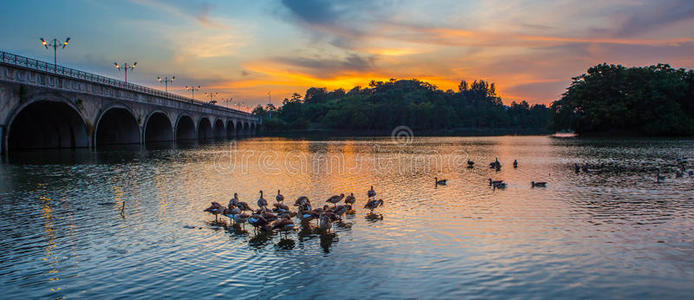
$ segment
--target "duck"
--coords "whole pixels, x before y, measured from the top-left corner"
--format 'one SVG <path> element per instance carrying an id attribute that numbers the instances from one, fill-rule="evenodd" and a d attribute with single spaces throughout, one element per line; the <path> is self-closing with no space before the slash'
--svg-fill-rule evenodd
<path id="1" fill-rule="evenodd" d="M 514 160 L 513 164 L 513 168 L 518 168 L 518 164 L 517 160 Z"/>
<path id="2" fill-rule="evenodd" d="M 263 198 L 263 191 L 261 190 L 259 191 L 260 195 L 259 200 L 258 198 L 257 203 L 258 207 L 263 208 L 265 208 L 268 204 L 267 200 Z"/>
<path id="3" fill-rule="evenodd" d="M 349 193 L 351 194 L 345 198 L 344 202 L 349 205 L 354 204 L 356 201 L 356 199 L 353 193 Z"/>
<path id="4" fill-rule="evenodd" d="M 341 195 L 335 195 L 331 197 L 326 201 L 335 205 L 340 202 L 344 198 L 344 194 L 339 194 Z"/>
<path id="5" fill-rule="evenodd" d="M 467 168 L 471 168 L 470 169 L 474 168 L 474 166 L 475 162 L 468 159 L 467 162 Z"/>
<path id="6" fill-rule="evenodd" d="M 370 209 L 370 210 L 372 214 L 374 210 L 380 206 L 383 206 L 384 202 L 382 199 L 376 200 L 375 199 L 373 200 L 368 201 L 364 207 L 366 209 Z"/>
<path id="7" fill-rule="evenodd" d="M 531 187 L 546 187 L 547 182 L 538 182 L 532 181 L 531 183 Z"/>
<path id="8" fill-rule="evenodd" d="M 436 176 L 435 178 L 435 185 L 446 185 L 447 183 L 447 179 L 443 179 L 439 180 Z"/>
<path id="9" fill-rule="evenodd" d="M 505 182 L 502 182 L 498 183 L 494 185 L 493 186 L 494 189 L 505 189 L 507 185 Z"/>
<path id="10" fill-rule="evenodd" d="M 576 174 L 579 174 L 581 169 L 579 165 L 576 163 L 575 162 L 574 169 Z"/>
<path id="11" fill-rule="evenodd" d="M 489 180 L 489 186 L 493 186 L 504 183 L 503 180 L 492 180 L 491 178 L 487 179 Z"/>
<path id="12" fill-rule="evenodd" d="M 289 207 L 286 205 L 280 202 L 276 202 L 275 204 L 274 202 L 274 207 L 273 211 L 277 213 L 285 213 L 289 212 Z"/>
<path id="13" fill-rule="evenodd" d="M 279 202 L 283 202 L 284 200 L 284 196 L 281 194 L 279 188 L 276 196 L 276 201 Z"/>
<path id="14" fill-rule="evenodd" d="M 343 215 L 349 211 L 352 210 L 352 206 L 348 204 L 346 205 L 340 205 L 335 207 L 332 211 L 341 221 Z"/>
<path id="15" fill-rule="evenodd" d="M 368 198 L 372 198 L 376 196 L 376 193 L 373 186 L 371 186 L 369 191 L 368 192 Z"/>

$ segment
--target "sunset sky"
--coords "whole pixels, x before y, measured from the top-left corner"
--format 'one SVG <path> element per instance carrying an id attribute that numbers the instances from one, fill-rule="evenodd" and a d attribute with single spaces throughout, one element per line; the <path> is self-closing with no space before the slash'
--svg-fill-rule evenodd
<path id="1" fill-rule="evenodd" d="M 81 0 L 65 1 L 24 0 L 4 1 L 0 17 L 0 49 L 52 62 L 52 52 L 41 47 L 39 38 L 72 38 L 70 46 L 58 53 L 59 64 L 122 79 L 112 62 L 138 62 L 138 68 L 127 78 L 132 82 L 158 88 L 157 75 L 176 75 L 174 92 L 188 95 L 183 85 L 202 85 L 202 91 L 219 91 L 218 99 L 231 97 L 248 105 L 268 102 L 267 94 L 270 90 L 275 105 L 295 91 L 301 94 L 309 87 L 348 88 L 390 78 L 418 78 L 432 83 L 443 89 L 455 88 L 460 80 L 484 79 L 495 82 L 504 101 L 525 100 L 531 103 L 548 103 L 558 98 L 570 82 L 571 77 L 581 74 L 590 66 L 604 62 L 629 65 L 668 63 L 676 67 L 694 68 L 694 0 L 616 0 L 594 1 L 562 0 L 550 1 L 528 0 L 442 1 L 355 0 L 349 1 L 305 0 L 215 1 L 182 1 L 146 0 L 116 1 Z"/>

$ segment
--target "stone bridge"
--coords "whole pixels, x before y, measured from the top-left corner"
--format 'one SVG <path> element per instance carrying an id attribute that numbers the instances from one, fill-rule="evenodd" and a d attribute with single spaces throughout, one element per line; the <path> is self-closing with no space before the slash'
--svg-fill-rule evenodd
<path id="1" fill-rule="evenodd" d="M 195 100 L 178 95 L 149 88 L 0 51 L 0 148 L 3 153 L 21 150 L 76 148 L 97 148 L 109 145 L 128 144 L 138 144 L 192 140 L 226 139 L 254 135 L 261 125 L 261 120 L 248 113 Z"/>

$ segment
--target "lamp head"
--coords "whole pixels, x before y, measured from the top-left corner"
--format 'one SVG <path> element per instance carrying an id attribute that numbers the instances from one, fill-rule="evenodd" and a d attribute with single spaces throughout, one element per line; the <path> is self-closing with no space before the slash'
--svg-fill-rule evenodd
<path id="1" fill-rule="evenodd" d="M 114 65 L 116 69 L 120 70 L 120 65 L 118 63 L 114 62 Z"/>

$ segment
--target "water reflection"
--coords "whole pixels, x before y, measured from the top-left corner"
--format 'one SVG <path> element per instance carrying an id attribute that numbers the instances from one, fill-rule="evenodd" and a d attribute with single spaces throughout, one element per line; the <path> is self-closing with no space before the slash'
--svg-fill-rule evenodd
<path id="1" fill-rule="evenodd" d="M 277 138 L 255 138 L 226 143 L 150 146 L 132 151 L 121 149 L 9 155 L 7 163 L 0 164 L 0 249 L 0 287 L 5 298 L 104 297 L 184 297 L 209 298 L 221 295 L 243 298 L 285 297 L 292 298 L 351 298 L 357 290 L 363 297 L 408 298 L 473 298 L 532 297 L 539 294 L 551 297 L 640 297 L 647 295 L 676 298 L 692 295 L 694 275 L 694 201 L 691 176 L 676 178 L 673 169 L 677 158 L 694 156 L 694 140 L 557 140 L 545 137 L 446 138 L 416 138 L 408 144 L 398 144 L 387 138 L 305 140 Z M 357 213 L 346 216 L 327 233 L 318 229 L 316 222 L 305 224 L 295 221 L 297 230 L 279 233 L 260 233 L 246 225 L 231 225 L 226 217 L 216 218 L 201 211 L 213 200 L 225 204 L 235 191 L 254 208 L 258 190 L 274 191 L 280 188 L 289 202 L 305 194 L 317 206 L 322 206 L 331 195 L 355 192 Z M 371 184 L 386 204 L 372 215 L 363 208 Z M 489 177 L 508 183 L 504 190 L 488 186 Z M 591 173 L 575 173 L 574 164 L 589 164 Z M 666 177 L 662 184 L 654 184 L 654 172 L 659 169 Z M 498 157 L 503 165 L 498 172 L 486 165 Z M 449 179 L 446 186 L 433 185 L 434 176 Z M 532 188 L 531 181 L 547 181 L 546 188 Z M 467 159 L 475 160 L 475 168 L 467 168 Z M 511 166 L 518 159 L 518 169 Z"/>

